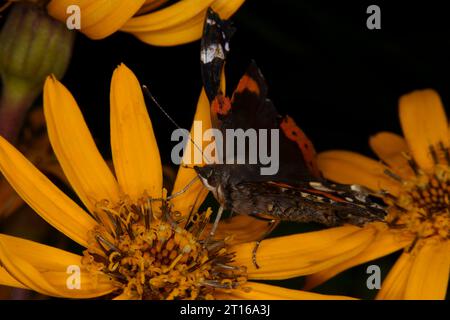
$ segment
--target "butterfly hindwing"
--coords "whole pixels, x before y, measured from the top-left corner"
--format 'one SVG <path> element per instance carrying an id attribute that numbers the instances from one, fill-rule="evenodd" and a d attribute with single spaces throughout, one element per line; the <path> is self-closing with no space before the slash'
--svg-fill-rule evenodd
<path id="1" fill-rule="evenodd" d="M 280 143 L 280 149 L 281 156 L 286 163 L 291 159 L 292 164 L 295 168 L 295 164 L 298 161 L 302 161 L 302 169 L 304 164 L 307 168 L 312 177 L 319 178 L 321 175 L 317 163 L 316 156 L 316 152 L 313 144 L 300 127 L 299 128 L 291 116 L 285 115 L 280 122 L 280 129 L 283 135 L 283 140 L 290 140 Z M 293 173 L 294 177 L 297 174 Z"/>
<path id="2" fill-rule="evenodd" d="M 273 141 L 278 144 L 276 149 L 279 156 L 279 165 L 278 172 L 269 178 L 278 181 L 298 181 L 320 176 L 316 164 L 314 147 L 302 130 L 296 125 L 292 118 L 287 116 L 283 117 L 278 113 L 271 100 L 267 98 L 268 91 L 266 82 L 261 72 L 253 61 L 240 81 L 238 85 L 230 99 L 221 94 L 216 97 L 211 106 L 211 115 L 214 125 L 221 130 L 225 147 L 227 138 L 226 133 L 227 129 L 257 130 L 266 129 L 268 134 L 266 150 L 272 150 L 270 130 L 278 130 L 278 138 Z M 253 169 L 248 171 L 254 176 L 245 178 L 255 181 L 267 180 L 267 176 L 259 176 L 259 168 L 263 165 L 259 162 Z M 250 149 L 247 144 L 245 149 L 246 153 Z M 258 133 L 258 147 L 260 137 Z"/>
<path id="3" fill-rule="evenodd" d="M 368 195 L 340 190 L 333 190 L 319 182 L 309 183 L 301 183 L 295 186 L 271 181 L 264 182 L 244 182 L 238 185 L 232 191 L 230 195 L 232 199 L 232 210 L 242 214 L 255 215 L 261 215 L 267 218 L 272 218 L 289 221 L 306 222 L 315 222 L 330 226 L 336 226 L 348 223 L 354 225 L 361 226 L 370 221 L 380 220 L 385 214 L 383 208 L 372 202 Z"/>

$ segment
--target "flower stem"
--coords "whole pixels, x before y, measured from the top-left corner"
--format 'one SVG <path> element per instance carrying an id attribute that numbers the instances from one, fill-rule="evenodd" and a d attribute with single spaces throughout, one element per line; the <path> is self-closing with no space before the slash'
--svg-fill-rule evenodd
<path id="1" fill-rule="evenodd" d="M 4 81 L 2 93 L 0 99 L 0 135 L 10 142 L 14 144 L 17 140 L 25 118 L 26 114 L 39 92 L 36 90 L 32 90 L 28 87 L 16 82 L 12 86 L 10 81 Z"/>
<path id="2" fill-rule="evenodd" d="M 7 18 L 0 31 L 0 77 L 2 85 L 0 100 L 0 134 L 14 145 L 19 137 L 27 111 L 42 90 L 46 78 L 52 74 L 58 79 L 63 76 L 69 64 L 73 46 L 75 33 L 67 29 L 66 25 L 50 17 L 42 6 L 44 2 L 38 1 L 33 4 L 20 2 L 14 4 L 8 13 Z"/>

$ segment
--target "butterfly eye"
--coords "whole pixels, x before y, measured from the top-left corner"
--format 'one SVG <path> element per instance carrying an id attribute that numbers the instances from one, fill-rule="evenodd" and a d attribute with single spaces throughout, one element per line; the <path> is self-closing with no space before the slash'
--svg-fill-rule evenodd
<path id="1" fill-rule="evenodd" d="M 213 168 L 211 168 L 207 166 L 202 167 L 194 166 L 194 170 L 196 171 L 199 176 L 205 179 L 209 179 L 213 174 Z"/>

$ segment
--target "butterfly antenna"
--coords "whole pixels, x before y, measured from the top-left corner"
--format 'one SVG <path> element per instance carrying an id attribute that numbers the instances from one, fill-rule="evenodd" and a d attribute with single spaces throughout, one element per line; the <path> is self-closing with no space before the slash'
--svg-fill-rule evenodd
<path id="1" fill-rule="evenodd" d="M 161 111 L 172 123 L 176 128 L 183 129 L 177 123 L 165 110 L 158 102 L 154 97 L 146 85 L 142 85 L 143 90 L 145 94 L 148 98 L 152 100 L 152 101 Z M 212 163 L 209 158 L 204 155 L 202 150 L 189 135 L 189 138 L 192 143 L 196 148 L 202 155 L 202 156 L 207 163 Z"/>

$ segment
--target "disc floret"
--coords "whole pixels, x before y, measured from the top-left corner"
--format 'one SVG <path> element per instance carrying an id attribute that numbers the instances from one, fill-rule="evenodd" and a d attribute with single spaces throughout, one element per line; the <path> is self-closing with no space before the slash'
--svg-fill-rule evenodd
<path id="1" fill-rule="evenodd" d="M 246 282 L 246 268 L 231 265 L 234 255 L 228 251 L 226 240 L 214 240 L 201 238 L 207 225 L 212 211 L 191 214 L 187 219 L 172 211 L 168 202 L 164 200 L 152 200 L 145 196 L 135 204 L 124 198 L 119 204 L 112 205 L 105 201 L 98 204 L 98 217 L 105 217 L 103 224 L 90 233 L 90 246 L 84 252 L 83 263 L 92 271 L 105 273 L 111 277 L 117 285 L 117 294 L 124 293 L 131 297 L 141 299 L 213 299 L 216 289 L 230 290 L 240 287 Z"/>

